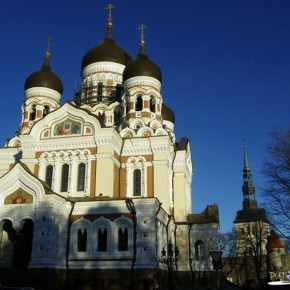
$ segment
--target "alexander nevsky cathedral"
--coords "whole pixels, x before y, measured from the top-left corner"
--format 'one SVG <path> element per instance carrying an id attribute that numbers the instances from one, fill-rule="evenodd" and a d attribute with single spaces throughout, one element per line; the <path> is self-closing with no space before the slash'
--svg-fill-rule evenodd
<path id="1" fill-rule="evenodd" d="M 73 98 L 61 105 L 63 89 L 61 78 L 52 70 L 50 48 L 46 50 L 43 65 L 24 79 L 24 97 L 20 115 L 21 123 L 14 137 L 8 139 L 0 151 L 0 282 L 7 285 L 30 286 L 36 289 L 91 289 L 152 289 L 158 285 L 160 289 L 174 289 L 174 285 L 210 285 L 214 273 L 210 251 L 217 249 L 217 239 L 219 226 L 218 205 L 208 205 L 202 213 L 192 214 L 191 210 L 192 200 L 191 185 L 193 173 L 190 143 L 186 136 L 176 141 L 174 112 L 166 104 L 167 96 L 162 96 L 162 72 L 157 63 L 153 62 L 146 52 L 142 24 L 139 54 L 134 58 L 114 40 L 111 14 L 113 6 L 108 5 L 109 16 L 104 38 L 86 52 L 80 64 L 82 80 L 79 91 L 72 92 Z"/>

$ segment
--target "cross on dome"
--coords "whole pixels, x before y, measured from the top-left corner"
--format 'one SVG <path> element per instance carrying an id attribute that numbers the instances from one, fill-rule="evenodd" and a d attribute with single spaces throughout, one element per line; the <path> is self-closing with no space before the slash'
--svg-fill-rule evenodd
<path id="1" fill-rule="evenodd" d="M 145 39 L 144 30 L 145 29 L 149 28 L 143 24 L 141 24 L 137 29 L 141 30 L 140 41 L 140 45 L 144 45 L 145 44 L 145 40 L 143 39 Z"/>
<path id="2" fill-rule="evenodd" d="M 112 9 L 113 9 L 117 6 L 114 6 L 114 5 L 110 3 L 105 9 L 109 10 L 108 11 L 108 20 L 107 18 L 108 22 L 108 26 L 112 26 L 112 19 L 113 21 L 112 14 Z"/>

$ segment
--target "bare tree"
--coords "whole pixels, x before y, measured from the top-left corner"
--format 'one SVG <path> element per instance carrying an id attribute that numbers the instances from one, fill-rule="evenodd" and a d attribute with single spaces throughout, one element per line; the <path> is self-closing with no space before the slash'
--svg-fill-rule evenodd
<path id="1" fill-rule="evenodd" d="M 223 252 L 222 259 L 222 272 L 225 279 L 227 279 L 229 275 L 230 276 L 232 272 L 236 270 L 238 253 L 237 250 L 237 241 L 236 234 L 234 229 L 232 229 L 232 230 L 225 233 L 221 233 L 220 232 L 218 241 L 219 249 Z"/>
<path id="2" fill-rule="evenodd" d="M 271 132 L 272 141 L 266 148 L 266 157 L 261 171 L 266 179 L 262 192 L 265 202 L 264 206 L 266 209 L 271 221 L 273 227 L 283 236 L 289 238 L 290 236 L 290 126 L 285 129 L 277 129 Z"/>
<path id="3" fill-rule="evenodd" d="M 244 223 L 242 227 L 239 228 L 239 232 L 237 233 L 238 239 L 238 254 L 240 258 L 239 261 L 242 262 L 240 266 L 244 266 L 244 274 L 246 279 L 250 278 L 254 278 L 258 279 L 265 278 L 267 274 L 267 266 L 266 261 L 267 252 L 266 248 L 267 242 L 267 238 L 269 234 L 269 225 L 263 221 L 252 221 L 254 222 Z"/>

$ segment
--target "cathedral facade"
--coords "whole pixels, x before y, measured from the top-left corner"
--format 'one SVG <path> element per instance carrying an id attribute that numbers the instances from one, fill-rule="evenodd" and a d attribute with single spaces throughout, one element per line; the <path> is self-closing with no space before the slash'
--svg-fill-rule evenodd
<path id="1" fill-rule="evenodd" d="M 164 288 L 180 284 L 208 286 L 211 282 L 212 263 L 209 252 L 217 247 L 217 239 L 219 226 L 218 209 L 216 205 L 208 206 L 202 214 L 191 214 L 192 197 L 191 184 L 193 174 L 191 150 L 188 138 L 182 137 L 177 143 L 174 130 L 175 118 L 174 112 L 167 106 L 161 92 L 162 72 L 156 63 L 150 60 L 145 50 L 145 41 L 141 36 L 139 55 L 134 61 L 129 53 L 118 45 L 112 36 L 112 22 L 109 16 L 106 35 L 101 42 L 84 54 L 81 64 L 82 84 L 71 101 L 61 104 L 63 85 L 61 80 L 52 70 L 50 63 L 50 49 L 46 52 L 43 64 L 40 69 L 28 76 L 25 82 L 25 99 L 22 106 L 22 118 L 19 130 L 0 150 L 0 283 L 12 285 L 28 284 L 38 289 L 152 289 L 154 283 Z"/>

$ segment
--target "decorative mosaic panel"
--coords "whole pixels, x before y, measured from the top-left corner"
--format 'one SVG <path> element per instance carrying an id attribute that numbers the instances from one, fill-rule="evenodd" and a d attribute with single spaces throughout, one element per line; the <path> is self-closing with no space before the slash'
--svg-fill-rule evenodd
<path id="1" fill-rule="evenodd" d="M 22 189 L 20 188 L 15 192 L 6 197 L 4 201 L 4 204 L 24 204 L 33 203 L 33 196 L 30 194 L 26 192 Z"/>
<path id="2" fill-rule="evenodd" d="M 54 127 L 54 136 L 68 135 L 75 134 L 81 134 L 81 123 L 76 122 L 69 119 L 66 120 L 58 124 Z"/>

